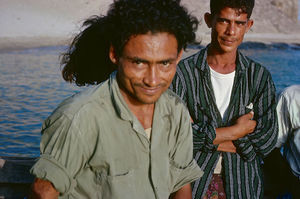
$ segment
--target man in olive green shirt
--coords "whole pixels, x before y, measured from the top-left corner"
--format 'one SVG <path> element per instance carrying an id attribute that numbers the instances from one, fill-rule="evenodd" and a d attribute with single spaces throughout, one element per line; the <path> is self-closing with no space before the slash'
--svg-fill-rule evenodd
<path id="1" fill-rule="evenodd" d="M 176 66 L 186 45 L 194 40 L 197 21 L 175 0 L 116 0 L 105 16 L 91 18 L 84 23 L 86 27 L 74 40 L 68 51 L 63 57 L 62 62 L 64 79 L 79 85 L 94 84 L 98 85 L 73 96 L 62 102 L 59 106 L 43 124 L 41 146 L 41 156 L 31 171 L 36 177 L 32 190 L 31 198 L 67 198 L 144 199 L 191 198 L 191 189 L 189 184 L 200 177 L 203 173 L 192 158 L 192 138 L 190 121 L 188 112 L 179 98 L 174 95 L 168 88 L 176 71 Z"/>

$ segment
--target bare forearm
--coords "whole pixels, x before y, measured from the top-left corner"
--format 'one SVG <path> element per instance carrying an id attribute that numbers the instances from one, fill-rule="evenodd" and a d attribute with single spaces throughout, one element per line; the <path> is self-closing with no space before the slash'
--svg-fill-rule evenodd
<path id="1" fill-rule="evenodd" d="M 226 141 L 221 143 L 220 143 L 217 149 L 217 151 L 227 152 L 236 153 L 236 148 L 233 143 L 232 141 Z"/>
<path id="2" fill-rule="evenodd" d="M 237 128 L 234 126 L 230 126 L 226 127 L 216 128 L 216 137 L 213 142 L 213 144 L 217 145 L 220 144 L 238 139 L 235 135 L 236 135 Z"/>
<path id="3" fill-rule="evenodd" d="M 170 199 L 192 199 L 192 192 L 190 184 L 188 184 L 184 186 L 176 192 L 172 194 L 171 195 L 169 198 Z"/>
<path id="4" fill-rule="evenodd" d="M 36 178 L 32 186 L 31 193 L 29 199 L 57 199 L 59 195 L 59 193 L 54 187 L 51 182 L 37 178 Z"/>
<path id="5" fill-rule="evenodd" d="M 214 141 L 213 140 L 213 144 L 220 144 L 224 142 L 233 141 L 243 137 L 247 135 L 248 134 L 253 132 L 256 126 L 256 121 L 252 120 L 254 112 L 250 112 L 250 113 L 243 115 L 239 117 L 234 125 L 226 127 L 216 128 L 216 137 Z"/>

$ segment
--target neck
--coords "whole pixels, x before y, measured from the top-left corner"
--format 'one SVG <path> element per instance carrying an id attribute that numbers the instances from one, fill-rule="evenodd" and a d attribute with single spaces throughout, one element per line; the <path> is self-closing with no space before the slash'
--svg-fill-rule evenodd
<path id="1" fill-rule="evenodd" d="M 123 97 L 130 110 L 136 117 L 139 121 L 143 127 L 144 129 L 151 128 L 152 126 L 153 116 L 154 114 L 155 104 L 153 103 L 150 104 L 138 103 L 133 97 L 129 96 L 122 91 L 122 89 L 120 90 Z"/>
<path id="2" fill-rule="evenodd" d="M 146 105 L 140 106 L 133 106 L 132 104 L 128 104 L 129 108 L 132 112 L 137 118 L 142 125 L 144 129 L 147 129 L 152 127 L 153 117 L 154 113 L 154 109 L 155 105 L 153 104 Z"/>
<path id="3" fill-rule="evenodd" d="M 207 62 L 210 67 L 214 70 L 218 72 L 223 74 L 227 74 L 232 72 L 235 71 L 236 65 L 236 59 L 237 51 L 229 52 L 221 52 L 214 48 L 210 46 L 209 45 L 207 57 Z"/>

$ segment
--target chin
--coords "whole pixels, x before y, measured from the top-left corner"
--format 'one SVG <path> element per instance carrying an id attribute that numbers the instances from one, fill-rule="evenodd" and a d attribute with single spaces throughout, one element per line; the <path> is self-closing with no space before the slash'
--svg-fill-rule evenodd
<path id="1" fill-rule="evenodd" d="M 220 45 L 220 50 L 224 52 L 224 53 L 228 53 L 233 52 L 237 50 L 237 48 L 238 47 L 234 46 Z"/>
<path id="2" fill-rule="evenodd" d="M 142 96 L 138 98 L 139 101 L 144 104 L 153 104 L 159 99 L 159 95 L 158 97 L 156 96 L 150 96 L 144 95 L 146 96 Z"/>

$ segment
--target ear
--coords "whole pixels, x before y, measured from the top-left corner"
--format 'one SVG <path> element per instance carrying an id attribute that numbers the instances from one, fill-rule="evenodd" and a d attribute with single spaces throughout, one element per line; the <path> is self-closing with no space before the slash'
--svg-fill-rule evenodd
<path id="1" fill-rule="evenodd" d="M 210 13 L 206 12 L 204 15 L 204 19 L 206 24 L 207 24 L 208 28 L 211 28 L 212 26 L 212 15 Z"/>
<path id="2" fill-rule="evenodd" d="M 251 19 L 248 19 L 250 20 L 247 20 L 247 24 L 246 31 L 247 33 L 253 25 L 254 23 L 255 22 Z"/>
<path id="3" fill-rule="evenodd" d="M 178 64 L 181 59 L 183 53 L 183 49 L 182 48 L 178 54 L 176 61 L 176 66 Z"/>
<path id="4" fill-rule="evenodd" d="M 113 64 L 117 64 L 117 58 L 116 54 L 115 49 L 111 44 L 110 46 L 109 53 L 109 57 Z"/>

